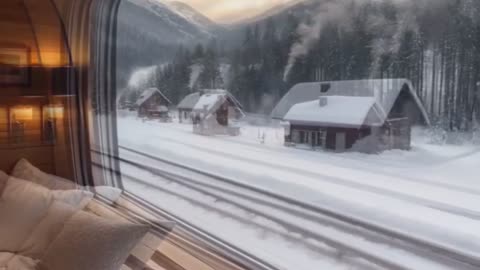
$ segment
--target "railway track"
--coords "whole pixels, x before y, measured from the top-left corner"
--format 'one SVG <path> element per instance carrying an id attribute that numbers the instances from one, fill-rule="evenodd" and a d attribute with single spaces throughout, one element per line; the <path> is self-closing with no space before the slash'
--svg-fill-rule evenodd
<path id="1" fill-rule="evenodd" d="M 267 191 L 239 183 L 233 180 L 192 168 L 153 156 L 125 147 L 119 147 L 135 156 L 135 161 L 123 157 L 117 158 L 122 162 L 139 169 L 148 171 L 155 175 L 193 191 L 216 199 L 221 202 L 269 220 L 283 227 L 286 231 L 295 233 L 302 237 L 295 237 L 290 233 L 275 231 L 278 235 L 295 242 L 304 244 L 308 249 L 314 250 L 326 256 L 341 257 L 360 268 L 368 267 L 368 263 L 360 263 L 365 261 L 381 268 L 390 269 L 417 269 L 411 262 L 431 264 L 439 269 L 480 269 L 480 260 L 470 254 L 466 254 L 419 239 L 371 224 L 333 211 L 308 204 Z M 212 211 L 218 212 L 247 225 L 253 222 L 237 216 L 233 216 L 230 212 L 214 207 L 203 202 L 172 190 L 166 189 L 164 185 L 158 185 L 130 176 L 129 179 L 191 202 Z M 395 251 L 410 255 L 414 260 L 408 261 L 395 259 Z M 329 247 L 329 250 L 314 244 L 304 239 L 314 240 Z M 263 229 L 273 231 L 272 228 L 256 224 Z M 165 170 L 166 167 L 175 168 L 176 173 L 171 170 Z M 183 175 L 178 173 L 178 169 L 185 171 Z M 156 166 L 152 166 L 151 162 L 156 162 Z"/>
<path id="2" fill-rule="evenodd" d="M 325 182 L 374 193 L 384 195 L 411 203 L 413 202 L 430 208 L 457 215 L 466 217 L 480 221 L 480 212 L 465 208 L 444 203 L 440 201 L 408 194 L 387 188 L 366 183 L 361 184 L 350 179 L 340 177 L 336 177 L 323 173 L 309 171 L 282 164 L 274 164 L 268 161 L 261 161 L 245 156 L 219 151 L 196 145 L 186 143 L 182 143 L 173 139 L 169 138 L 165 140 L 179 144 L 185 144 L 194 149 L 216 155 L 242 161 L 253 164 L 258 164 L 295 173 L 300 175 L 314 178 L 319 180 Z M 480 192 L 455 186 L 436 183 L 425 181 L 416 181 L 409 179 L 404 179 L 398 176 L 393 176 L 380 173 L 381 176 L 390 177 L 395 177 L 395 181 L 407 181 L 411 183 L 423 186 L 428 186 L 437 190 L 452 192 L 453 191 L 470 196 L 475 196 L 480 198 Z"/>
<path id="3" fill-rule="evenodd" d="M 473 195 L 480 196 L 480 191 L 463 186 L 425 179 L 406 176 L 393 173 L 371 167 L 367 169 L 379 175 L 389 177 L 394 177 L 401 181 L 406 182 L 420 183 L 426 185 L 445 188 L 446 189 Z M 258 143 L 242 142 L 235 141 L 230 138 L 216 138 L 216 139 L 235 144 L 245 147 L 245 145 L 256 150 L 273 155 L 277 155 L 279 150 L 274 151 Z M 349 157 L 343 154 L 341 158 L 333 156 L 331 158 L 335 161 L 328 164 L 332 165 L 336 165 L 340 163 L 345 159 L 356 162 L 360 162 L 366 164 L 369 162 L 373 162 L 377 163 L 382 161 L 377 160 L 370 160 L 366 161 L 361 159 Z M 480 147 L 465 154 L 455 156 L 455 157 L 442 160 L 426 165 L 430 167 L 437 166 L 450 161 L 480 152 Z M 297 149 L 293 149 L 302 152 L 302 155 L 309 155 L 315 158 L 318 153 L 313 151 L 308 151 Z M 180 143 L 185 144 L 185 142 L 176 141 L 170 138 L 163 138 L 175 143 Z M 351 169 L 360 170 L 365 170 L 365 168 L 361 166 L 356 166 Z M 291 153 L 291 152 L 285 149 L 280 149 L 281 153 Z M 201 146 L 189 144 L 189 146 L 193 146 L 197 149 Z M 388 166 L 391 166 L 391 163 L 384 163 Z M 226 153 L 219 152 L 223 155 Z M 274 165 L 278 167 L 278 164 Z"/>

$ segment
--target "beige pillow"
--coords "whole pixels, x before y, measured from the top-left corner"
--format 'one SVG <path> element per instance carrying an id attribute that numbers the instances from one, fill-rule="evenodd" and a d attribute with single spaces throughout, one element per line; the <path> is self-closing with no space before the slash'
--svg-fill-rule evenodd
<path id="1" fill-rule="evenodd" d="M 28 202 L 24 203 L 20 201 L 9 201 L 5 202 L 0 202 L 0 252 L 9 252 L 14 253 L 19 250 L 34 228 L 36 224 L 38 224 L 43 217 L 48 208 L 47 201 L 41 201 L 36 207 L 32 207 Z"/>
<path id="2" fill-rule="evenodd" d="M 54 190 L 68 190 L 77 189 L 81 188 L 88 191 L 92 191 L 93 193 L 98 194 L 108 200 L 115 203 L 122 194 L 122 190 L 113 187 L 107 186 L 83 187 L 77 186 L 74 182 L 64 178 L 49 174 L 42 171 L 30 163 L 26 159 L 22 159 L 17 162 L 12 172 L 12 176 L 22 179 L 30 181 L 43 186 L 49 189 Z M 0 195 L 1 193 L 1 182 L 0 184 Z"/>
<path id="3" fill-rule="evenodd" d="M 149 230 L 148 226 L 141 225 L 125 222 L 121 222 L 105 219 L 83 211 L 79 211 L 66 223 L 64 229 L 47 250 L 45 255 L 41 261 L 41 269 L 56 270 L 118 270 L 126 260 L 131 251 Z"/>
<path id="4" fill-rule="evenodd" d="M 37 203 L 36 199 L 39 197 L 35 196 L 30 199 L 30 194 L 34 193 L 41 194 L 45 197 L 47 196 L 53 200 L 60 201 L 70 205 L 77 209 L 81 209 L 85 208 L 95 195 L 89 191 L 81 190 L 50 190 L 47 188 L 29 181 L 21 179 L 14 177 L 9 177 L 3 193 L 1 197 L 5 200 L 13 199 L 18 198 L 24 201 L 32 200 L 31 204 Z M 50 205 L 51 201 L 48 202 L 48 208 Z"/>
<path id="5" fill-rule="evenodd" d="M 16 254 L 18 255 L 13 256 L 10 260 L 6 266 L 6 270 L 35 270 L 38 268 L 36 268 L 39 262 L 39 260 L 37 260 L 23 256 Z"/>
<path id="6" fill-rule="evenodd" d="M 42 171 L 33 165 L 25 159 L 22 159 L 17 162 L 12 172 L 12 176 L 30 181 L 43 186 L 49 189 L 54 190 L 65 190 L 76 189 L 76 184 L 70 180 L 46 173 Z"/>
<path id="7" fill-rule="evenodd" d="M 76 190 L 60 191 L 51 191 L 46 188 L 28 181 L 10 177 L 8 180 L 0 201 L 0 252 L 16 252 L 20 251 L 23 245 L 38 224 L 46 217 L 53 202 L 62 202 L 68 204 L 76 210 L 82 209 L 89 203 L 93 196 L 90 192 Z"/>
<path id="8" fill-rule="evenodd" d="M 0 206 L 0 252 L 17 252 L 34 227 L 44 216 L 53 200 L 51 192 L 47 189 L 35 184 L 26 181 L 18 180 L 12 177 L 8 181 L 5 187 Z"/>
<path id="9" fill-rule="evenodd" d="M 3 267 L 5 267 L 9 264 L 8 263 L 15 255 L 14 253 L 2 252 L 0 252 L 0 270 L 2 266 Z"/>
<path id="10" fill-rule="evenodd" d="M 46 214 L 34 228 L 19 250 L 20 255 L 36 259 L 40 259 L 42 257 L 49 246 L 61 232 L 65 224 L 78 210 L 71 206 L 62 202 L 54 201 L 49 208 Z"/>
<path id="11" fill-rule="evenodd" d="M 7 182 L 9 176 L 2 171 L 0 171 L 0 198 L 2 194 Z"/>

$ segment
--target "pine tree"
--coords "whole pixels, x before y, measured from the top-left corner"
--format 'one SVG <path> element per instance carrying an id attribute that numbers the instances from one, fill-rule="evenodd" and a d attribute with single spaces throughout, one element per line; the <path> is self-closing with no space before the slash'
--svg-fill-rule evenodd
<path id="1" fill-rule="evenodd" d="M 213 48 L 209 48 L 206 52 L 204 57 L 202 61 L 203 69 L 199 77 L 199 84 L 200 88 L 205 89 L 215 89 L 224 87 L 222 77 L 220 71 L 220 65 L 219 60 Z"/>

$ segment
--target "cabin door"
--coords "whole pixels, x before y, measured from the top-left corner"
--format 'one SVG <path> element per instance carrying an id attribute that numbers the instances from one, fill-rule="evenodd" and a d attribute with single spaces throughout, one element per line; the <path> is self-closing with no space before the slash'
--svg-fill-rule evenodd
<path id="1" fill-rule="evenodd" d="M 346 133 L 342 132 L 337 132 L 336 135 L 336 151 L 345 151 L 346 149 Z"/>

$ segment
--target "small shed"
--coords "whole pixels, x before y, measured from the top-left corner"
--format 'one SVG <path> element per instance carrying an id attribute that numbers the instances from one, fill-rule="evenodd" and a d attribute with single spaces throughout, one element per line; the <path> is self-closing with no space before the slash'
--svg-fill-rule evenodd
<path id="1" fill-rule="evenodd" d="M 239 135 L 239 128 L 234 126 L 232 121 L 241 119 L 244 115 L 242 106 L 235 97 L 225 90 L 204 90 L 192 110 L 192 118 L 194 126 L 194 132 L 205 135 L 225 134 L 226 135 Z"/>
<path id="2" fill-rule="evenodd" d="M 272 117 L 289 123 L 285 138 L 285 144 L 292 146 L 303 146 L 340 151 L 352 149 L 363 152 L 376 152 L 387 149 L 411 149 L 411 126 L 417 124 L 429 125 L 430 121 L 422 103 L 416 94 L 411 82 L 405 79 L 380 79 L 373 80 L 335 81 L 297 84 L 285 95 L 272 112 Z"/>
<path id="3" fill-rule="evenodd" d="M 184 98 L 180 102 L 177 107 L 179 119 L 180 124 L 181 123 L 191 123 L 192 121 L 192 112 L 195 106 L 200 98 L 202 94 L 201 92 L 196 92 L 188 95 Z"/>
<path id="4" fill-rule="evenodd" d="M 171 105 L 171 101 L 157 88 L 149 88 L 142 92 L 135 105 L 138 107 L 138 116 L 144 118 L 156 119 L 165 120 L 170 120 L 169 113 L 169 106 Z"/>

